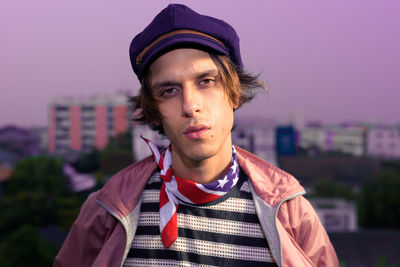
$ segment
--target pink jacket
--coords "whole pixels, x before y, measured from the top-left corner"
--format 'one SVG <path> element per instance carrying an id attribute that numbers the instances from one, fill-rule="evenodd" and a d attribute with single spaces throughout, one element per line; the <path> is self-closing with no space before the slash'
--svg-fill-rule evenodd
<path id="1" fill-rule="evenodd" d="M 273 256 L 279 266 L 339 266 L 336 254 L 327 234 L 310 203 L 303 196 L 304 190 L 295 178 L 241 148 L 236 147 L 239 164 L 249 178 L 255 206 L 261 225 L 269 244 Z M 65 241 L 54 262 L 54 266 L 122 266 L 127 255 L 136 230 L 140 210 L 141 198 L 141 193 L 151 175 L 156 169 L 156 163 L 149 157 L 124 169 L 118 173 L 100 190 L 90 195 L 84 204 Z"/>

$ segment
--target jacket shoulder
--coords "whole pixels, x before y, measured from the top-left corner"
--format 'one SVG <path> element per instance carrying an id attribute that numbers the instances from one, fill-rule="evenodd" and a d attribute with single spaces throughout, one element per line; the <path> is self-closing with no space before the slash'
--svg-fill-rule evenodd
<path id="1" fill-rule="evenodd" d="M 141 193 L 151 175 L 156 170 L 157 166 L 151 156 L 136 163 L 132 164 L 120 171 L 110 178 L 107 182 L 99 191 L 97 195 L 97 200 L 101 202 L 103 206 L 107 207 L 109 211 L 122 218 L 128 215 L 134 208 L 140 199 Z"/>
<path id="2" fill-rule="evenodd" d="M 283 200 L 297 194 L 305 194 L 304 189 L 295 177 L 253 154 L 239 147 L 235 146 L 237 152 L 239 165 L 247 175 L 256 193 L 267 203 L 272 206 L 276 206 Z"/>

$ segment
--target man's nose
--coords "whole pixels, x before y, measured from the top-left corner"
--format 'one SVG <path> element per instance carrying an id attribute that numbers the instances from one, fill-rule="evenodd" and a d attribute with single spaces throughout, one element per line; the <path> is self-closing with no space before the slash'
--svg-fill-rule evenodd
<path id="1" fill-rule="evenodd" d="M 200 113 L 201 109 L 201 97 L 199 93 L 194 86 L 187 86 L 183 88 L 182 99 L 182 115 L 186 117 L 191 117 L 196 116 L 197 113 Z"/>

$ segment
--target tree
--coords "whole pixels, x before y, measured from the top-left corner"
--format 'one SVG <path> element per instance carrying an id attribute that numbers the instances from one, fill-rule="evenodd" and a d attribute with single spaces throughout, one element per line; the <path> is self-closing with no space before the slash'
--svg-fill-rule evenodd
<path id="1" fill-rule="evenodd" d="M 99 151 L 95 149 L 86 154 L 81 155 L 72 165 L 78 172 L 85 173 L 100 173 L 100 175 L 110 176 L 131 164 L 133 162 L 132 143 L 132 136 L 130 131 L 128 131 L 115 137 L 111 137 L 107 145 L 103 150 Z"/>
<path id="2" fill-rule="evenodd" d="M 7 183 L 2 198 L 0 198 L 0 209 L 2 213 L 0 217 L 0 266 L 50 266 L 58 250 L 58 245 L 53 245 L 49 243 L 39 234 L 38 229 L 50 225 L 54 225 L 65 230 L 69 229 L 73 221 L 79 213 L 79 209 L 82 203 L 81 199 L 75 194 L 69 190 L 67 178 L 63 174 L 62 170 L 63 160 L 41 156 L 39 157 L 33 157 L 24 159 L 16 165 L 13 175 Z"/>
<path id="3" fill-rule="evenodd" d="M 355 195 L 352 189 L 352 188 L 334 180 L 333 178 L 329 176 L 325 176 L 314 180 L 312 186 L 313 190 L 312 193 L 312 197 L 320 197 L 339 198 L 343 198 L 349 200 L 353 200 L 355 197 Z"/>
<path id="4" fill-rule="evenodd" d="M 98 150 L 94 149 L 88 153 L 80 155 L 77 159 L 72 165 L 78 172 L 83 173 L 92 173 L 98 171 L 100 168 L 100 154 Z"/>
<path id="5" fill-rule="evenodd" d="M 106 148 L 100 152 L 100 169 L 103 174 L 108 175 L 112 175 L 131 164 L 133 162 L 132 143 L 132 139 L 131 132 L 130 131 L 119 135 L 115 137 L 110 138 L 109 142 Z"/>
<path id="6" fill-rule="evenodd" d="M 0 237 L 6 233 L 18 228 L 24 223 L 28 223 L 34 226 L 38 226 L 51 223 L 55 223 L 57 219 L 54 212 L 56 199 L 63 196 L 70 196 L 67 181 L 62 172 L 62 160 L 42 156 L 27 158 L 19 162 L 16 166 L 12 176 L 6 185 L 2 199 L 0 201 L 0 207 L 2 211 L 2 216 L 0 216 Z"/>
<path id="7" fill-rule="evenodd" d="M 375 176 L 368 180 L 365 183 L 359 198 L 358 206 L 359 222 L 361 226 L 366 227 L 400 228 L 400 172 L 392 168 L 388 169 L 381 169 Z"/>
<path id="8" fill-rule="evenodd" d="M 51 266 L 55 255 L 58 249 L 58 248 L 46 241 L 38 232 L 36 228 L 28 224 L 23 224 L 20 228 L 8 235 L 0 243 L 0 265 L 3 267 L 14 267 L 33 266 L 31 267 L 40 266 Z"/>
<path id="9" fill-rule="evenodd" d="M 392 169 L 398 172 L 400 172 L 400 160 L 387 160 L 382 162 L 382 168 L 387 169 Z"/>
<path id="10" fill-rule="evenodd" d="M 15 168 L 13 174 L 6 187 L 4 192 L 4 196 L 16 194 L 22 191 L 35 192 L 39 191 L 45 193 L 47 196 L 52 197 L 59 195 L 61 193 L 68 191 L 67 181 L 62 172 L 62 166 L 63 162 L 62 159 L 56 159 L 43 156 L 36 157 L 30 157 L 23 160 L 18 163 Z"/>

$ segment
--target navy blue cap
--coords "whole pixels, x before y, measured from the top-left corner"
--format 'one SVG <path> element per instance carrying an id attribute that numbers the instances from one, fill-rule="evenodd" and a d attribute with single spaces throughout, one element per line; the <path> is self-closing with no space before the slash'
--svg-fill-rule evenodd
<path id="1" fill-rule="evenodd" d="M 132 67 L 140 81 L 144 72 L 155 59 L 174 48 L 183 47 L 192 47 L 225 55 L 241 70 L 243 66 L 240 53 L 239 38 L 233 27 L 221 20 L 200 14 L 196 12 L 184 5 L 178 4 L 170 4 L 158 14 L 148 26 L 132 40 L 129 51 Z"/>

